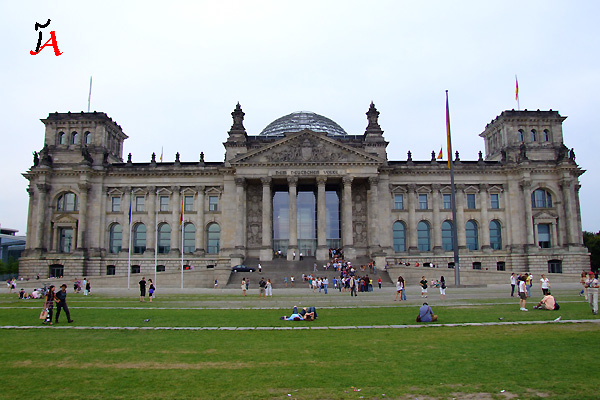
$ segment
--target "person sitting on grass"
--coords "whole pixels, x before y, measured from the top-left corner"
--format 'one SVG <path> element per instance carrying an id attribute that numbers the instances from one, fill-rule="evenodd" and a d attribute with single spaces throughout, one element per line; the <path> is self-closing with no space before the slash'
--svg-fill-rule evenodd
<path id="1" fill-rule="evenodd" d="M 313 306 L 309 307 L 304 307 L 299 313 L 304 319 L 305 320 L 312 320 L 310 321 L 317 319 L 317 315 L 316 308 Z"/>
<path id="2" fill-rule="evenodd" d="M 432 310 L 430 306 L 426 302 L 420 307 L 419 311 L 419 315 L 417 317 L 416 321 L 419 322 L 430 322 L 437 321 L 438 317 L 437 315 L 434 315 Z"/>
<path id="3" fill-rule="evenodd" d="M 557 308 L 556 306 L 557 304 L 555 300 L 554 295 L 553 297 L 549 291 L 548 291 L 547 295 L 543 297 L 543 298 L 537 305 L 533 307 L 534 309 L 549 310 L 556 310 Z"/>

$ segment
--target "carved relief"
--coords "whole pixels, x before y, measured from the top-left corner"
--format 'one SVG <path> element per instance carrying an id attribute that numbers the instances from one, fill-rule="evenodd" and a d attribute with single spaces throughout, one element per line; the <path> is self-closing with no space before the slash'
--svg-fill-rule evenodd
<path id="1" fill-rule="evenodd" d="M 246 204 L 247 214 L 247 243 L 248 247 L 254 247 L 261 246 L 262 242 L 262 184 L 260 185 L 251 184 L 247 186 L 246 196 L 247 206 Z"/>
<path id="2" fill-rule="evenodd" d="M 367 200 L 367 185 L 364 183 L 360 183 L 352 186 L 352 208 L 353 226 L 354 230 L 353 235 L 354 246 L 367 246 L 368 215 Z"/>
<path id="3" fill-rule="evenodd" d="M 350 153 L 334 146 L 328 145 L 323 141 L 311 136 L 299 136 L 288 141 L 283 145 L 274 148 L 264 157 L 270 162 L 309 162 L 313 161 L 326 162 L 338 162 L 349 161 Z"/>

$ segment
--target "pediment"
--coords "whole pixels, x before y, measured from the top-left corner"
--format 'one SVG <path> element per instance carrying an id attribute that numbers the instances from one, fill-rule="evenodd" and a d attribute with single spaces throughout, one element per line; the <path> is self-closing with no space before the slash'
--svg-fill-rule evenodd
<path id="1" fill-rule="evenodd" d="M 471 185 L 470 185 L 466 187 L 465 186 L 464 192 L 467 193 L 474 194 L 472 193 L 477 193 L 479 192 L 479 188 L 475 186 Z"/>
<path id="2" fill-rule="evenodd" d="M 555 213 L 550 211 L 544 210 L 545 211 L 540 211 L 540 212 L 533 215 L 533 219 L 537 221 L 538 222 L 548 221 L 548 222 L 556 220 L 559 217 Z"/>
<path id="3" fill-rule="evenodd" d="M 79 221 L 71 215 L 69 214 L 60 214 L 55 217 L 52 222 L 55 224 L 66 225 L 73 225 L 75 224 Z"/>
<path id="4" fill-rule="evenodd" d="M 262 148 L 254 150 L 231 159 L 231 165 L 243 165 L 310 164 L 364 164 L 377 165 L 382 164 L 386 161 L 377 156 L 356 148 L 347 145 L 337 140 L 309 130 L 304 130 L 285 137 Z"/>

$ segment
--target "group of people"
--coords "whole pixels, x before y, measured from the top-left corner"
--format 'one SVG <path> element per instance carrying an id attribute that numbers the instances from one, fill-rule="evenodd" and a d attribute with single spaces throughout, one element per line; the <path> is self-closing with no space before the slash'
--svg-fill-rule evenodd
<path id="1" fill-rule="evenodd" d="M 293 306 L 292 313 L 288 316 L 283 316 L 279 319 L 290 321 L 313 321 L 317 319 L 317 312 L 315 306 L 307 307 L 303 308 L 299 311 L 297 306 Z"/>
<path id="2" fill-rule="evenodd" d="M 67 285 L 63 283 L 60 287 L 60 291 L 56 292 L 54 284 L 49 287 L 45 297 L 44 308 L 40 317 L 43 321 L 43 324 L 52 325 L 54 305 L 56 302 L 57 306 L 57 310 L 55 318 L 55 323 L 59 323 L 59 317 L 62 309 L 66 313 L 68 323 L 75 322 L 71 317 L 66 301 L 67 293 L 66 294 Z"/>
<path id="3" fill-rule="evenodd" d="M 149 302 L 152 302 L 154 298 L 154 295 L 156 288 L 151 278 L 147 281 L 146 282 L 145 277 L 141 277 L 143 278 L 139 281 L 140 293 L 140 302 L 145 302 L 146 292 L 148 288 L 149 300 Z"/>

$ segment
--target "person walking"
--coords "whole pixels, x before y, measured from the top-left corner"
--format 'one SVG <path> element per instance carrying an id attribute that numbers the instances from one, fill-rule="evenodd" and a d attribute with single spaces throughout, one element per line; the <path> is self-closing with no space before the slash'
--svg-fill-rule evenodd
<path id="1" fill-rule="evenodd" d="M 91 295 L 91 283 L 88 279 L 85 285 L 85 295 Z"/>
<path id="2" fill-rule="evenodd" d="M 353 296 L 357 296 L 357 283 L 354 277 L 355 276 L 350 276 L 349 279 L 349 287 L 351 295 L 351 297 Z"/>
<path id="3" fill-rule="evenodd" d="M 519 280 L 519 286 L 518 291 L 520 299 L 520 310 L 523 311 L 528 311 L 526 307 L 527 293 L 526 281 L 526 277 L 522 276 L 521 276 Z"/>
<path id="4" fill-rule="evenodd" d="M 261 297 L 266 297 L 265 293 L 266 289 L 267 282 L 264 279 L 262 276 L 259 282 L 259 300 Z"/>
<path id="5" fill-rule="evenodd" d="M 526 282 L 527 296 L 530 297 L 531 297 L 531 289 L 533 281 L 533 275 L 528 273 L 526 273 Z"/>
<path id="6" fill-rule="evenodd" d="M 422 276 L 422 278 L 420 282 L 419 283 L 421 287 L 421 294 L 422 298 L 427 298 L 427 292 L 428 294 L 427 287 L 428 283 L 424 276 Z"/>
<path id="7" fill-rule="evenodd" d="M 580 284 L 582 285 L 582 289 L 580 293 L 580 296 L 584 296 L 585 294 L 585 300 L 588 301 L 588 298 L 587 289 L 585 285 L 585 280 L 586 282 L 587 275 L 585 271 L 582 271 L 581 275 L 580 276 Z"/>
<path id="8" fill-rule="evenodd" d="M 401 300 L 407 301 L 405 300 L 407 300 L 405 292 L 406 292 L 406 284 L 404 279 L 401 275 L 399 278 L 401 279 L 402 283 L 402 287 Z"/>
<path id="9" fill-rule="evenodd" d="M 43 324 L 53 325 L 52 321 L 53 311 L 55 300 L 55 287 L 54 285 L 50 285 L 47 292 L 45 297 L 44 308 L 47 312 L 47 314 L 46 318 L 43 322 Z"/>
<path id="10" fill-rule="evenodd" d="M 396 295 L 394 301 L 397 301 L 400 296 L 400 302 L 402 299 L 402 295 L 403 285 L 402 278 L 400 275 L 396 283 Z"/>
<path id="11" fill-rule="evenodd" d="M 144 302 L 145 301 L 146 291 L 146 287 L 147 283 L 144 276 L 143 278 L 139 281 L 140 293 L 140 302 Z"/>
<path id="12" fill-rule="evenodd" d="M 266 286 L 266 296 L 272 297 L 272 283 L 270 279 L 267 279 Z"/>
<path id="13" fill-rule="evenodd" d="M 378 279 L 378 284 L 380 290 L 382 287 L 382 280 L 380 276 Z"/>
<path id="14" fill-rule="evenodd" d="M 243 294 L 243 296 L 246 296 L 247 286 L 245 279 L 243 278 L 241 283 L 241 287 Z"/>
<path id="15" fill-rule="evenodd" d="M 149 295 L 149 301 L 152 302 L 154 297 L 154 295 L 156 288 L 153 283 L 152 279 L 150 279 L 148 280 L 149 284 L 149 291 L 148 289 Z"/>
<path id="16" fill-rule="evenodd" d="M 514 297 L 515 285 L 516 287 L 517 280 L 515 276 L 515 273 L 513 272 L 510 277 L 511 291 L 511 297 Z"/>
<path id="17" fill-rule="evenodd" d="M 591 270 L 588 274 L 588 277 L 585 282 L 585 286 L 587 289 L 588 300 L 591 308 L 594 315 L 598 315 L 598 305 L 599 283 L 598 279 L 595 275 Z"/>
<path id="18" fill-rule="evenodd" d="M 55 319 L 55 323 L 59 323 L 59 316 L 62 308 L 67 316 L 68 323 L 72 323 L 73 321 L 71 318 L 69 310 L 66 302 L 67 292 L 66 294 L 67 284 L 63 284 L 59 287 L 62 289 L 56 293 L 55 296 L 57 304 L 57 310 Z"/>
<path id="19" fill-rule="evenodd" d="M 82 284 L 84 291 L 84 295 L 88 296 L 88 292 L 86 288 L 87 288 L 87 278 L 84 277 Z"/>
<path id="20" fill-rule="evenodd" d="M 550 287 L 550 282 L 548 278 L 547 279 L 543 273 L 541 276 L 540 282 L 540 286 L 544 296 L 548 295 L 548 294 Z"/>
<path id="21" fill-rule="evenodd" d="M 440 292 L 440 299 L 445 300 L 446 292 L 446 285 L 444 276 L 441 276 L 439 283 L 440 284 L 439 288 Z"/>

